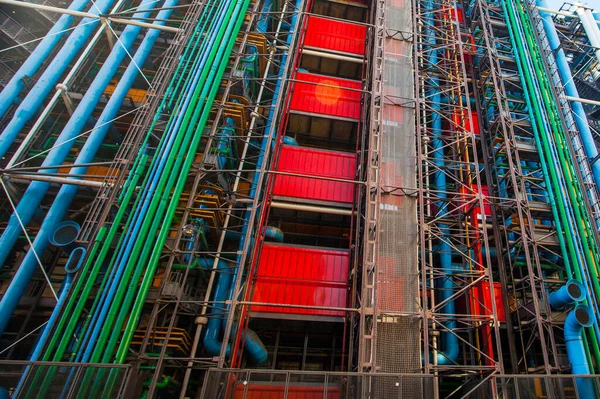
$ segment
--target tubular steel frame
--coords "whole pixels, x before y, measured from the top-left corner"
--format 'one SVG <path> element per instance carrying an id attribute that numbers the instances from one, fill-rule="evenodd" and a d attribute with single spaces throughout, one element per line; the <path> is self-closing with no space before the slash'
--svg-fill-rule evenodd
<path id="1" fill-rule="evenodd" d="M 541 264 L 541 251 L 556 252 L 552 248 L 544 246 L 543 239 L 549 240 L 556 234 L 551 231 L 543 238 L 536 234 L 532 213 L 533 206 L 528 199 L 527 188 L 538 184 L 533 175 L 522 169 L 523 156 L 518 146 L 518 137 L 528 137 L 533 141 L 530 125 L 514 119 L 510 114 L 516 110 L 509 106 L 508 90 L 521 90 L 518 72 L 507 68 L 507 63 L 511 61 L 510 42 L 502 17 L 502 9 L 483 0 L 477 0 L 471 16 L 471 26 L 481 28 L 481 35 L 476 43 L 481 60 L 476 67 L 478 74 L 476 78 L 480 90 L 479 109 L 486 110 L 491 103 L 498 107 L 495 119 L 489 121 L 488 128 L 482 127 L 483 143 L 489 165 L 488 183 L 494 219 L 493 224 L 501 241 L 495 242 L 496 248 L 503 248 L 502 254 L 498 253 L 497 261 L 505 299 L 514 299 L 516 308 L 516 350 L 509 344 L 516 361 L 512 366 L 514 371 L 527 371 L 526 352 L 535 343 L 539 344 L 544 361 L 544 373 L 549 374 L 558 368 L 558 356 L 549 309 L 542 305 L 548 303 Z M 526 267 L 517 266 L 516 259 L 523 256 Z M 510 314 L 513 309 L 507 308 L 508 325 L 511 330 Z M 504 256 L 514 252 L 516 256 Z"/>
<path id="2" fill-rule="evenodd" d="M 416 109 L 418 169 L 418 200 L 421 304 L 423 324 L 424 372 L 438 377 L 462 375 L 462 385 L 490 378 L 493 374 L 502 372 L 502 355 L 496 305 L 492 297 L 476 293 L 483 286 L 494 287 L 489 247 L 488 224 L 484 216 L 478 222 L 476 209 L 483 213 L 485 202 L 482 192 L 483 169 L 480 165 L 478 142 L 474 133 L 465 66 L 465 53 L 471 50 L 462 42 L 460 26 L 452 17 L 452 11 L 456 10 L 456 2 L 452 0 L 437 0 L 430 2 L 419 0 L 415 2 L 415 71 L 417 105 Z M 436 284 L 449 276 L 441 269 L 437 259 L 441 239 L 451 249 L 453 269 L 451 278 L 455 287 L 452 295 L 442 302 L 436 300 Z M 437 365 L 436 352 L 440 350 L 439 333 L 452 334 L 458 339 L 462 354 L 449 365 Z M 435 118 L 442 118 L 441 149 L 434 149 L 430 127 Z M 444 303 L 464 297 L 466 303 L 464 311 L 458 311 L 454 314 L 443 313 Z M 444 174 L 447 182 L 446 190 L 441 190 L 431 184 L 438 173 Z M 435 151 L 444 151 L 443 165 L 433 157 Z M 433 51 L 437 51 L 438 63 L 430 65 L 429 58 Z M 450 331 L 445 324 L 455 319 L 457 327 Z M 441 101 L 435 103 L 432 93 L 439 90 Z M 425 26 L 431 26 L 436 41 L 425 31 Z M 426 3 L 433 8 L 427 11 Z M 434 77 L 439 81 L 434 87 Z"/>

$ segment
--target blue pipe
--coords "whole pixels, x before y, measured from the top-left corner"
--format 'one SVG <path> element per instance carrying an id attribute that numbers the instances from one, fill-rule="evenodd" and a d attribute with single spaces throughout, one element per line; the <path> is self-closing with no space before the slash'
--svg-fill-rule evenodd
<path id="1" fill-rule="evenodd" d="M 207 327 L 204 342 L 205 351 L 214 355 L 218 355 L 223 344 L 219 339 L 221 326 L 226 324 L 226 319 L 219 318 L 218 311 L 226 312 L 230 309 L 227 303 L 224 309 L 211 308 L 209 321 Z M 231 284 L 236 280 L 241 264 L 242 255 L 237 255 L 235 264 L 239 266 L 234 268 L 233 274 L 221 272 L 215 291 L 215 301 L 223 297 L 223 301 L 230 300 L 233 294 Z M 276 84 L 270 109 L 265 125 L 265 132 L 270 132 L 273 121 L 273 117 L 276 104 L 281 88 L 281 79 L 278 79 Z M 247 210 L 244 217 L 244 221 L 238 248 L 240 254 L 244 251 L 251 212 Z M 297 14 L 293 13 L 291 19 L 288 33 L 286 36 L 286 43 L 289 47 L 292 39 L 297 19 Z M 267 138 L 262 141 L 256 165 L 261 165 L 263 161 L 267 147 Z M 249 194 L 249 198 L 254 198 L 256 194 L 259 176 L 259 174 L 255 172 Z M 249 344 L 249 339 L 251 345 L 259 345 L 253 339 L 258 337 L 254 335 L 250 335 L 246 334 L 245 346 Z M 263 5 L 263 10 L 270 11 L 272 2 L 268 1 Z M 280 65 L 285 65 L 287 61 L 287 55 L 282 55 Z M 303 0 L 296 0 L 296 7 L 300 8 Z M 229 357 L 231 348 L 228 342 L 226 352 Z M 266 360 L 266 349 L 265 354 L 261 355 L 260 359 L 256 359 L 257 362 L 264 357 L 262 361 Z M 222 266 L 219 261 L 218 269 L 223 270 Z M 248 349 L 249 353 L 255 351 Z M 273 129 L 275 136 L 277 131 Z M 279 71 L 280 75 L 284 71 Z M 258 340 L 261 346 L 263 344 Z"/>
<path id="2" fill-rule="evenodd" d="M 55 58 L 48 66 L 38 81 L 18 107 L 15 112 L 12 119 L 0 135 L 0 157 L 3 157 L 26 124 L 36 113 L 49 93 L 51 92 L 65 70 L 100 22 L 100 19 L 90 18 L 84 18 L 69 37 Z M 100 0 L 95 3 L 97 5 L 89 10 L 90 13 L 97 15 L 106 13 L 115 0 Z"/>
<path id="3" fill-rule="evenodd" d="M 540 12 L 551 49 L 554 53 L 557 67 L 565 89 L 565 93 L 569 96 L 579 98 L 578 92 L 572 76 L 570 68 L 556 30 L 554 23 L 550 14 L 541 10 Z M 594 141 L 588 122 L 585 111 L 581 103 L 576 101 L 571 101 L 572 110 L 575 115 L 574 119 L 580 133 L 581 141 L 591 166 L 592 171 L 596 185 L 600 184 L 600 165 L 595 161 L 599 154 Z M 536 0 L 537 5 L 541 7 L 548 8 L 546 0 Z"/>
<path id="4" fill-rule="evenodd" d="M 30 357 L 29 361 L 34 361 L 38 360 L 45 344 L 53 328 L 54 324 L 58 319 L 64 304 L 69 294 L 74 275 L 79 268 L 86 254 L 86 249 L 83 247 L 78 247 L 72 251 L 65 266 L 65 270 L 67 273 L 60 290 L 57 303 L 46 325 L 43 329 L 40 337 Z M 25 369 L 25 370 L 13 395 L 14 398 L 18 397 L 23 385 L 26 381 L 31 366 L 29 364 Z"/>
<path id="5" fill-rule="evenodd" d="M 131 47 L 141 28 L 129 24 L 123 32 L 120 39 L 123 45 L 116 45 L 58 139 L 57 144 L 66 142 L 76 136 L 92 113 L 105 88 L 118 68 L 126 53 L 124 47 Z M 17 212 L 22 222 L 20 222 L 16 214 L 12 214 L 5 230 L 0 238 L 0 264 L 4 263 L 21 232 L 20 223 L 27 225 L 33 216 L 51 183 L 35 181 L 30 184 L 17 206 Z M 107 122 L 114 118 L 137 74 L 136 65 L 130 65 L 127 70 L 134 69 L 128 75 L 123 77 L 117 88 L 121 87 L 119 93 L 113 93 L 114 101 L 109 101 L 96 126 L 106 123 L 102 128 L 92 133 L 77 158 L 77 162 L 87 163 L 92 161 L 110 126 Z M 31 249 L 15 274 L 6 292 L 0 301 L 0 334 L 3 332 L 33 274 L 37 268 L 37 261 Z M 61 189 L 51 208 L 56 210 L 48 214 L 34 242 L 34 247 L 39 254 L 46 248 L 50 231 L 64 216 L 77 190 L 77 186 L 64 185 Z M 44 161 L 42 165 L 57 165 L 63 162 L 72 145 L 63 145 L 51 151 Z M 150 30 L 147 36 L 153 34 L 144 47 L 140 46 L 136 55 L 139 61 L 145 60 L 160 31 Z M 88 168 L 76 168 L 71 170 L 71 174 L 85 173 Z M 137 12 L 136 17 L 148 16 L 150 12 Z"/>
<path id="6" fill-rule="evenodd" d="M 565 321 L 564 328 L 564 335 L 569 361 L 572 367 L 572 374 L 590 375 L 590 368 L 587 359 L 583 339 L 583 328 L 592 326 L 595 323 L 593 314 L 588 306 L 582 305 L 577 305 L 568 315 Z M 576 378 L 576 384 L 578 393 L 580 398 L 592 398 L 596 397 L 595 392 L 591 378 Z"/>
<path id="7" fill-rule="evenodd" d="M 135 206 L 134 224 L 129 227 L 129 231 L 118 254 L 115 262 L 116 266 L 112 268 L 110 277 L 113 281 L 103 294 L 102 305 L 97 308 L 86 334 L 87 346 L 80 360 L 87 361 L 91 357 L 96 339 L 104 326 L 103 322 L 108 314 L 133 247 L 133 243 L 138 235 L 154 192 L 158 184 L 161 175 L 176 137 L 173 133 L 178 131 L 185 113 L 179 113 L 174 124 L 167 126 L 167 138 L 161 154 L 157 157 L 157 161 L 153 163 L 151 171 L 143 185 L 144 190 L 141 196 L 143 200 Z M 186 92 L 181 109 L 185 109 L 191 100 L 193 90 L 196 86 L 207 58 L 210 46 L 204 45 L 201 54 L 194 62 L 194 75 L 186 84 Z M 224 18 L 226 7 L 221 7 L 219 21 Z M 219 24 L 213 24 L 213 29 Z"/>
<path id="8" fill-rule="evenodd" d="M 574 279 L 571 279 L 564 285 L 559 289 L 549 294 L 548 298 L 550 306 L 554 308 L 558 309 L 573 305 L 576 302 L 580 302 L 584 300 L 586 296 L 586 291 L 587 291 L 582 283 Z"/>
<path id="9" fill-rule="evenodd" d="M 74 138 L 79 134 L 92 114 L 105 89 L 116 72 L 127 52 L 131 47 L 140 31 L 141 27 L 129 25 L 124 29 L 119 41 L 115 46 L 64 128 L 55 143 L 55 148 L 49 152 L 43 163 L 44 166 L 61 165 L 75 142 Z M 17 206 L 17 212 L 23 224 L 27 225 L 44 196 L 50 186 L 48 182 L 33 181 L 30 185 Z M 10 218 L 6 228 L 0 239 L 0 264 L 4 263 L 21 232 L 20 222 L 14 213 Z M 150 11 L 142 11 L 135 14 L 134 18 L 145 18 L 150 15 Z M 51 169 L 44 172 L 51 173 L 57 170 Z M 152 4 L 144 8 L 153 8 Z M 140 5 L 140 9 L 147 3 Z"/>
<path id="10" fill-rule="evenodd" d="M 440 262 L 440 270 L 447 275 L 442 280 L 439 292 L 440 302 L 448 301 L 441 308 L 441 313 L 451 315 L 455 314 L 455 304 L 451 297 L 455 288 L 452 277 L 453 270 L 451 249 L 446 240 L 450 235 L 450 228 L 444 224 L 440 224 L 441 236 L 438 251 Z M 432 116 L 432 144 L 434 149 L 433 154 L 434 163 L 441 168 L 445 167 L 442 134 L 442 119 L 440 111 L 441 94 L 437 88 L 440 79 L 434 76 L 431 81 L 433 95 L 432 102 L 433 111 Z M 442 350 L 436 351 L 437 365 L 445 365 L 454 363 L 459 356 L 459 346 L 458 337 L 450 332 L 455 329 L 457 324 L 454 317 L 449 316 L 448 321 L 443 324 L 450 331 L 442 332 Z M 446 191 L 447 187 L 445 174 L 437 171 L 434 175 L 435 185 L 439 196 L 442 200 L 437 202 L 439 218 L 443 218 L 447 211 L 448 203 L 442 199 L 447 198 Z M 436 45 L 435 33 L 432 27 L 432 22 L 427 22 L 426 31 L 429 43 L 434 46 Z M 438 62 L 437 50 L 433 49 L 428 62 L 434 67 Z M 427 2 L 426 13 L 433 14 L 433 2 Z"/>
<path id="11" fill-rule="evenodd" d="M 33 51 L 0 93 L 0 118 L 3 117 L 11 105 L 18 102 L 18 97 L 25 85 L 26 79 L 31 79 L 43 64 L 46 59 L 55 48 L 64 34 L 60 33 L 71 26 L 75 17 L 64 13 L 48 32 L 42 41 L 39 42 Z M 67 9 L 74 11 L 82 11 L 88 3 L 88 0 L 74 0 Z"/>
<path id="12" fill-rule="evenodd" d="M 220 338 L 221 327 L 226 318 L 223 316 L 227 313 L 227 308 L 224 303 L 230 295 L 233 275 L 229 263 L 223 260 L 219 260 L 217 266 L 219 277 L 215 287 L 214 300 L 215 304 L 211 309 L 206 332 L 203 341 L 206 352 L 214 356 L 219 355 L 223 344 Z M 248 329 L 244 338 L 245 342 L 244 347 L 253 360 L 258 364 L 264 363 L 267 358 L 267 351 L 263 344 L 254 331 Z M 210 269 L 213 263 L 213 259 L 202 258 L 197 260 L 203 269 Z M 230 357 L 231 346 L 228 342 L 226 351 L 226 355 Z"/>
<path id="13" fill-rule="evenodd" d="M 108 122 L 114 119 L 130 88 L 138 75 L 139 71 L 136 65 L 143 65 L 160 34 L 160 30 L 152 29 L 146 35 L 133 57 L 134 62 L 130 63 L 97 121 L 95 128 L 82 148 L 75 163 L 80 164 L 88 163 L 92 161 L 111 126 Z M 79 187 L 75 185 L 63 185 L 46 216 L 33 243 L 33 247 L 37 253 L 43 253 L 47 246 L 50 232 L 64 217 Z M 15 276 L 19 275 L 21 280 L 28 282 L 37 268 L 37 261 L 32 250 L 29 250 Z M 165 22 L 159 21 L 168 19 L 173 10 L 162 10 L 157 16 L 158 21 L 153 24 L 164 26 Z M 71 169 L 70 174 L 85 174 L 87 170 L 86 166 Z M 164 7 L 171 7 L 177 4 L 179 0 L 168 0 L 164 3 Z M 76 181 L 80 178 L 72 178 Z M 23 296 L 21 291 L 18 295 Z"/>
<path id="14" fill-rule="evenodd" d="M 267 226 L 265 230 L 265 238 L 269 239 L 273 241 L 278 242 L 280 243 L 284 241 L 284 234 L 282 230 L 276 227 L 272 226 Z"/>

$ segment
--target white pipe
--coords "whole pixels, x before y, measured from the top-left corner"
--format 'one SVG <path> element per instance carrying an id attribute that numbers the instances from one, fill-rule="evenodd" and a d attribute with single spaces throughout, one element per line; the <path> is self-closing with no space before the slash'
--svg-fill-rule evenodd
<path id="1" fill-rule="evenodd" d="M 51 183 L 74 185 L 90 187 L 96 188 L 100 188 L 113 185 L 111 183 L 107 183 L 88 180 L 77 180 L 70 178 L 62 177 L 46 176 L 35 174 L 5 174 L 4 176 L 14 181 L 24 181 L 28 182 L 33 181 L 41 181 Z"/>
<path id="2" fill-rule="evenodd" d="M 351 209 L 337 208 L 327 207 L 323 206 L 307 205 L 295 203 L 290 203 L 275 201 L 271 201 L 271 207 L 274 208 L 302 211 L 315 212 L 320 213 L 351 216 L 353 213 Z"/>
<path id="3" fill-rule="evenodd" d="M 582 25 L 590 42 L 590 44 L 594 49 L 594 53 L 599 63 L 600 63 L 600 39 L 596 32 L 598 30 L 598 26 L 590 21 L 594 21 L 591 11 L 585 9 L 581 7 L 576 8 L 576 12 L 580 19 Z"/>
<path id="4" fill-rule="evenodd" d="M 575 101 L 587 104 L 593 105 L 600 106 L 600 101 L 596 101 L 582 98 L 569 96 L 566 96 L 566 99 L 570 101 Z"/>
<path id="5" fill-rule="evenodd" d="M 91 13 L 71 10 L 62 8 L 43 5 L 42 4 L 28 3 L 23 1 L 9 0 L 0 0 L 1 3 L 22 7 L 35 9 L 45 11 L 67 14 L 84 18 L 91 18 L 111 21 L 117 23 L 128 24 L 151 29 L 156 29 L 176 33 L 180 31 L 180 29 L 166 26 L 160 26 L 149 23 L 127 19 L 120 18 L 116 18 L 108 16 L 96 15 Z"/>
<path id="6" fill-rule="evenodd" d="M 357 63 L 363 64 L 363 58 L 358 58 L 347 56 L 330 53 L 312 50 L 305 48 L 302 50 L 302 54 L 311 55 L 337 60 Z"/>

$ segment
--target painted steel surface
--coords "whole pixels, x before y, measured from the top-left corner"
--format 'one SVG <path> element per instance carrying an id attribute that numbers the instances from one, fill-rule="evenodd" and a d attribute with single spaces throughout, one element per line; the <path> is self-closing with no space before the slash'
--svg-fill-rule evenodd
<path id="1" fill-rule="evenodd" d="M 298 147 L 283 145 L 277 167 L 277 171 L 321 177 L 337 178 L 350 180 L 354 180 L 356 171 L 356 158 L 354 154 L 320 150 L 304 147 Z M 279 196 L 345 203 L 352 203 L 354 199 L 354 185 L 350 183 L 296 176 L 278 175 L 275 180 L 273 195 Z"/>
<path id="2" fill-rule="evenodd" d="M 364 55 L 365 42 L 366 38 L 366 26 L 324 18 L 313 16 L 308 16 L 306 31 L 304 41 L 304 46 L 336 51 L 359 55 Z"/>
<path id="3" fill-rule="evenodd" d="M 290 107 L 290 110 L 322 115 L 326 115 L 352 119 L 359 119 L 360 115 L 361 101 L 361 82 L 356 81 L 300 72 L 296 76 L 297 82 L 294 84 Z"/>
<path id="4" fill-rule="evenodd" d="M 347 298 L 350 252 L 345 250 L 304 247 L 265 243 L 262 248 L 252 300 L 257 302 L 322 307 L 332 307 L 343 308 L 347 306 Z M 344 317 L 344 312 L 337 310 L 312 309 L 288 307 L 252 306 L 250 311 L 259 312 Z"/>
<path id="5" fill-rule="evenodd" d="M 326 395 L 324 396 L 325 392 L 323 386 L 289 386 L 287 390 L 287 397 L 285 394 L 285 387 L 281 385 L 255 384 L 243 385 L 241 384 L 236 386 L 235 390 L 234 399 L 317 399 L 337 399 L 341 398 L 341 388 L 328 386 Z"/>

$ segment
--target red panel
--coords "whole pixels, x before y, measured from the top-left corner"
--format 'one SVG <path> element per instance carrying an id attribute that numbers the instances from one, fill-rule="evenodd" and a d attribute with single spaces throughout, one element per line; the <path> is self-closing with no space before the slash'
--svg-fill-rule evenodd
<path id="1" fill-rule="evenodd" d="M 262 248 L 252 301 L 267 303 L 327 307 L 346 307 L 347 303 L 348 278 L 349 274 L 349 251 L 321 249 L 264 243 Z M 250 311 L 261 312 L 311 315 L 332 316 L 344 316 L 344 311 L 261 306 L 253 306 Z"/>
<path id="2" fill-rule="evenodd" d="M 356 156 L 352 154 L 320 150 L 309 148 L 283 145 L 281 151 L 277 169 L 282 172 L 295 173 L 306 175 L 346 179 L 353 180 L 355 176 L 356 166 Z M 303 177 L 276 175 L 273 194 L 279 196 L 325 201 L 347 203 L 352 203 L 354 198 L 354 185 L 349 183 Z"/>
<path id="3" fill-rule="evenodd" d="M 478 135 L 480 134 L 480 128 L 479 123 L 478 116 L 477 112 L 472 111 L 471 114 L 471 118 L 473 122 L 473 132 Z M 467 130 L 470 130 L 470 124 L 468 120 L 466 126 Z"/>
<path id="4" fill-rule="evenodd" d="M 452 122 L 456 125 L 452 125 L 452 129 L 458 129 L 457 125 L 458 126 L 464 126 L 464 131 L 469 132 L 471 131 L 471 124 L 468 117 L 468 111 L 465 109 L 461 111 L 457 110 L 453 111 L 452 116 Z M 480 133 L 480 127 L 477 112 L 471 111 L 471 119 L 473 122 L 473 133 L 479 135 Z M 450 127 L 450 122 L 445 122 L 443 128 L 448 131 Z M 464 116 L 461 118 L 461 114 Z"/>
<path id="5" fill-rule="evenodd" d="M 307 24 L 304 45 L 306 46 L 360 55 L 364 55 L 364 51 L 366 36 L 366 26 L 365 26 L 313 16 L 309 16 Z"/>
<path id="6" fill-rule="evenodd" d="M 456 13 L 454 9 L 451 10 L 451 14 L 453 19 L 456 20 L 461 23 L 464 22 L 464 15 L 462 7 L 457 7 L 457 9 Z"/>
<path id="7" fill-rule="evenodd" d="M 247 386 L 241 384 L 236 386 L 234 399 L 284 399 L 284 394 L 285 390 L 284 386 L 265 385 L 251 384 Z M 288 392 L 287 399 L 324 399 L 324 391 L 323 387 L 305 386 L 288 386 Z M 337 399 L 341 398 L 341 392 L 340 388 L 328 386 L 326 397 L 328 399 Z M 245 391 L 246 391 L 246 395 L 244 396 Z"/>
<path id="8" fill-rule="evenodd" d="M 290 109 L 292 110 L 316 114 L 334 116 L 353 119 L 359 119 L 360 115 L 361 95 L 360 91 L 353 91 L 361 89 L 361 82 L 357 81 L 299 72 L 296 77 L 298 81 L 294 83 Z"/>
<path id="9" fill-rule="evenodd" d="M 494 288 L 493 298 L 495 301 L 497 317 L 500 322 L 506 322 L 506 313 L 503 301 L 501 283 L 499 282 L 493 282 Z M 471 289 L 472 295 L 476 298 L 480 298 L 480 302 L 484 302 L 484 298 L 492 298 L 490 291 L 490 286 L 488 282 L 481 282 Z M 474 300 L 471 306 L 475 314 L 491 314 L 491 309 L 488 312 L 484 307 Z M 489 306 L 491 308 L 491 302 Z"/>

